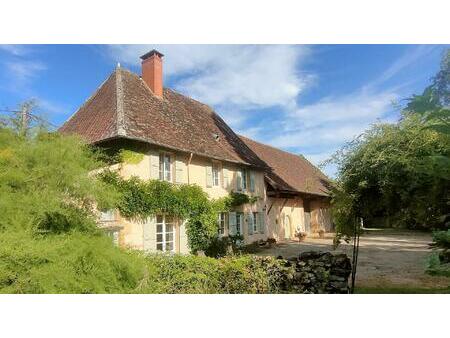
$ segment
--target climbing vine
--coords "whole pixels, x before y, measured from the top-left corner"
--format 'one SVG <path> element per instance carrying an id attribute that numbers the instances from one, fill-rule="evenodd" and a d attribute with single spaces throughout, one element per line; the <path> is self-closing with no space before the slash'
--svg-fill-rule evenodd
<path id="1" fill-rule="evenodd" d="M 218 228 L 218 213 L 231 211 L 235 207 L 243 204 L 256 202 L 257 197 L 251 197 L 245 194 L 234 192 L 225 197 L 210 200 L 208 194 L 197 185 L 187 184 L 178 184 L 157 180 L 144 181 L 135 176 L 125 180 L 115 172 L 105 171 L 99 174 L 101 179 L 115 188 L 120 196 L 116 206 L 121 215 L 129 219 L 144 220 L 150 216 L 160 213 L 164 213 L 187 220 L 186 229 L 189 246 L 193 253 L 207 249 L 217 234 Z"/>
<path id="2" fill-rule="evenodd" d="M 140 152 L 136 152 L 131 150 L 125 149 L 121 149 L 118 154 L 118 159 L 120 162 L 132 164 L 136 164 L 140 163 L 143 159 L 144 158 L 144 154 Z"/>

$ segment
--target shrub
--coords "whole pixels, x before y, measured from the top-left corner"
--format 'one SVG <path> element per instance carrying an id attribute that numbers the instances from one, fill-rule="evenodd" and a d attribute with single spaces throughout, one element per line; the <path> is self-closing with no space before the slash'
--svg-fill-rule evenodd
<path id="1" fill-rule="evenodd" d="M 0 236 L 0 293 L 129 293 L 133 292 L 144 274 L 145 266 L 143 259 L 138 254 L 125 251 L 113 246 L 110 239 L 103 235 L 89 236 L 79 233 L 74 233 L 59 235 L 33 236 L 29 233 L 21 232 L 2 232 Z"/>
<path id="2" fill-rule="evenodd" d="M 226 256 L 232 246 L 232 244 L 230 238 L 225 236 L 223 237 L 215 236 L 214 238 L 210 240 L 209 246 L 206 248 L 205 252 L 206 256 L 211 257 L 218 258 Z"/>
<path id="3" fill-rule="evenodd" d="M 109 238 L 101 233 L 97 235 L 75 232 L 52 235 L 36 235 L 31 232 L 17 232 L 0 232 L 0 293 L 167 293 L 270 293 L 285 292 L 281 286 L 285 278 L 283 262 L 272 258 L 261 258 L 247 255 L 228 257 L 217 259 L 207 257 L 175 255 L 153 254 L 146 256 L 142 253 L 125 250 L 114 246 Z"/>
<path id="4" fill-rule="evenodd" d="M 450 229 L 446 231 L 437 231 L 433 233 L 433 241 L 431 245 L 434 249 L 434 252 L 430 256 L 428 262 L 427 273 L 434 275 L 450 276 Z"/>
<path id="5" fill-rule="evenodd" d="M 66 137 L 53 133 L 39 132 L 34 138 L 27 138 L 19 135 L 8 129 L 0 127 L 0 231 L 15 228 L 19 230 L 32 230 L 38 232 L 61 232 L 76 229 L 83 231 L 95 229 L 95 224 L 93 211 L 95 205 L 106 207 L 113 205 L 116 196 L 113 190 L 95 177 L 90 176 L 89 172 L 103 165 L 95 153 L 77 137 Z"/>
<path id="6" fill-rule="evenodd" d="M 262 258 L 246 255 L 215 259 L 207 257 L 193 256 L 153 254 L 147 257 L 148 271 L 145 279 L 136 291 L 142 293 L 275 293 L 281 291 L 279 277 L 280 271 L 282 271 L 282 262 L 273 258 Z"/>

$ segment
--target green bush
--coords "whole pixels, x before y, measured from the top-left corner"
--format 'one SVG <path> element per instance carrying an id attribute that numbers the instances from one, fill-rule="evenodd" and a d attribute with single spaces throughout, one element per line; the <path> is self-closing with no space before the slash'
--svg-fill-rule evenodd
<path id="1" fill-rule="evenodd" d="M 40 132 L 33 138 L 26 138 L 15 133 L 11 129 L 0 128 L 0 231 L 15 228 L 19 231 L 26 229 L 42 233 L 67 231 L 71 229 L 77 229 L 83 231 L 96 229 L 93 212 L 95 204 L 104 207 L 113 206 L 117 196 L 114 191 L 103 182 L 88 173 L 101 166 L 99 158 L 89 147 L 76 137 L 65 137 L 54 133 Z"/>
<path id="2" fill-rule="evenodd" d="M 430 256 L 428 262 L 427 273 L 433 275 L 450 276 L 450 229 L 446 231 L 437 231 L 433 232 L 433 241 L 431 245 L 434 249 L 434 252 Z"/>
<path id="3" fill-rule="evenodd" d="M 102 234 L 95 235 L 76 232 L 51 235 L 37 235 L 30 232 L 9 232 L 0 232 L 0 293 L 207 293 L 271 293 L 284 292 L 287 273 L 282 261 L 271 258 L 261 258 L 247 255 L 228 257 L 218 259 L 196 256 L 154 254 L 146 256 L 141 253 L 121 249 L 114 246 L 109 238 Z"/>
<path id="4" fill-rule="evenodd" d="M 77 233 L 58 235 L 37 236 L 24 232 L 2 232 L 0 236 L 0 293 L 129 293 L 134 291 L 145 272 L 145 261 L 137 254 L 125 251 L 113 246 L 110 239 L 103 235 L 88 235 Z"/>
<path id="5" fill-rule="evenodd" d="M 174 255 L 170 256 L 159 254 L 147 256 L 148 270 L 145 280 L 137 291 L 143 293 L 228 293 L 276 293 L 282 291 L 279 276 L 283 263 L 273 258 L 261 258 L 247 255 L 228 257 L 217 259 L 207 257 Z"/>

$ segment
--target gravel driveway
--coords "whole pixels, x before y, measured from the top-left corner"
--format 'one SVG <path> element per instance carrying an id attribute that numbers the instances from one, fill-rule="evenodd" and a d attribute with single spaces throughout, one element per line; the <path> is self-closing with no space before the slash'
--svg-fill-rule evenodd
<path id="1" fill-rule="evenodd" d="M 383 230 L 367 230 L 365 234 L 361 236 L 356 283 L 358 286 L 371 287 L 401 286 L 431 288 L 450 286 L 450 279 L 443 277 L 434 277 L 425 274 L 426 260 L 430 252 L 428 245 L 431 241 L 431 235 L 426 233 L 409 231 Z M 314 238 L 308 238 L 300 243 L 296 242 L 280 243 L 269 249 L 263 249 L 257 254 L 288 257 L 296 255 L 300 252 L 312 250 L 333 251 L 332 242 L 333 234 L 328 234 L 324 239 Z M 334 252 L 345 252 L 351 259 L 352 246 L 344 243 Z"/>

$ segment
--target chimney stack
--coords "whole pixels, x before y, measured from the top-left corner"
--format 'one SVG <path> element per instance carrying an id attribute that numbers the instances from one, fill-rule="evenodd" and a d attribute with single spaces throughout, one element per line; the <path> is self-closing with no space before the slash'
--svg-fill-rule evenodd
<path id="1" fill-rule="evenodd" d="M 163 97 L 163 65 L 162 58 L 164 55 L 156 50 L 153 50 L 140 57 L 142 61 L 142 78 L 143 80 L 151 90 L 153 94 L 161 98 Z"/>

